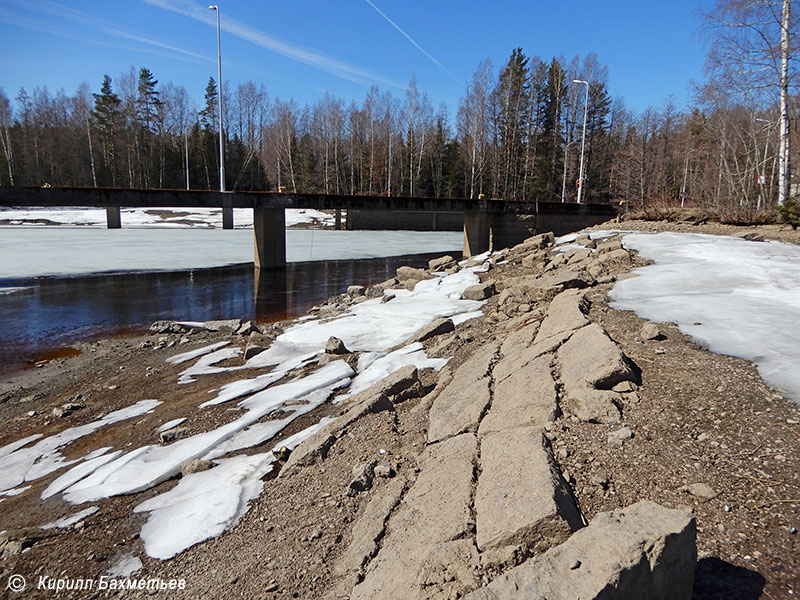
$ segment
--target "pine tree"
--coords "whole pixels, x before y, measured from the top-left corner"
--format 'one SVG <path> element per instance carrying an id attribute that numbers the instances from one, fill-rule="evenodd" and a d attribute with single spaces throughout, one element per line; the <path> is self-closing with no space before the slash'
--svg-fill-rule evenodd
<path id="1" fill-rule="evenodd" d="M 136 103 L 137 117 L 140 127 L 149 131 L 153 131 L 158 118 L 159 110 L 161 103 L 158 90 L 155 89 L 158 82 L 149 69 L 141 68 L 139 72 Z"/>
<path id="2" fill-rule="evenodd" d="M 205 104 L 204 108 L 199 113 L 200 121 L 204 129 L 214 131 L 217 123 L 217 86 L 213 77 L 210 77 L 204 94 Z"/>
<path id="3" fill-rule="evenodd" d="M 99 132 L 103 147 L 104 166 L 110 171 L 112 185 L 116 185 L 116 167 L 115 136 L 120 118 L 121 99 L 112 91 L 112 81 L 110 76 L 105 73 L 99 94 L 92 94 L 95 102 L 95 108 L 90 114 Z"/>

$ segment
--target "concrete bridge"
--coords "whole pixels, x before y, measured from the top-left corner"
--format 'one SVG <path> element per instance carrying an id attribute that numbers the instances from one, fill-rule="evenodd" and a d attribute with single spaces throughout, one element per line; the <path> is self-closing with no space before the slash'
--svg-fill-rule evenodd
<path id="1" fill-rule="evenodd" d="M 225 228 L 232 228 L 232 208 L 249 208 L 254 210 L 254 261 L 257 269 L 281 268 L 286 265 L 285 208 L 299 209 L 379 211 L 391 221 L 391 213 L 439 213 L 446 212 L 463 213 L 464 256 L 468 257 L 490 249 L 511 246 L 538 232 L 552 231 L 558 235 L 606 221 L 617 214 L 613 206 L 594 204 L 538 203 L 482 199 L 394 197 L 361 195 L 301 194 L 270 192 L 225 192 L 197 190 L 139 189 L 109 188 L 0 186 L 0 207 L 99 207 L 107 209 L 107 228 L 121 228 L 120 207 L 157 208 L 223 208 Z"/>

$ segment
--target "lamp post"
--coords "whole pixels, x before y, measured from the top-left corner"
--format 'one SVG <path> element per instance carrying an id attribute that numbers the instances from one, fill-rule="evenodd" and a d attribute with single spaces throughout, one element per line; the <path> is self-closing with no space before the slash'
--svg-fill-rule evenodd
<path id="1" fill-rule="evenodd" d="M 583 130 L 581 146 L 581 155 L 579 175 L 578 186 L 577 203 L 581 203 L 584 181 L 584 162 L 585 142 L 587 118 L 589 83 L 586 81 L 574 79 L 572 83 L 582 84 L 586 85 L 584 108 L 584 115 Z"/>
<path id="2" fill-rule="evenodd" d="M 220 16 L 220 11 L 218 5 L 210 5 L 209 9 L 216 12 L 217 37 L 218 55 L 218 105 L 219 129 L 220 185 L 220 192 L 225 192 L 225 167 L 224 144 L 224 136 L 222 116 L 222 87 L 221 64 Z M 233 229 L 233 213 L 232 208 L 227 207 L 223 207 L 223 229 Z"/>

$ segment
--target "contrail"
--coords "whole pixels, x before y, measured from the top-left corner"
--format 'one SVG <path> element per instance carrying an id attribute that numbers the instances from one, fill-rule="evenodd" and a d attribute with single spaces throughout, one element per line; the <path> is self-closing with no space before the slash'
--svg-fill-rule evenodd
<path id="1" fill-rule="evenodd" d="M 240 38 L 294 60 L 311 66 L 338 77 L 366 86 L 372 83 L 379 83 L 401 89 L 405 86 L 357 66 L 348 64 L 311 50 L 308 50 L 278 39 L 229 16 L 222 16 L 222 29 Z M 143 0 L 147 4 L 168 10 L 210 25 L 215 25 L 216 21 L 206 8 L 188 0 Z"/>
<path id="2" fill-rule="evenodd" d="M 410 42 L 425 56 L 455 80 L 460 82 L 461 81 L 441 63 L 424 49 L 408 34 L 383 12 L 370 0 L 364 0 L 377 12 Z"/>

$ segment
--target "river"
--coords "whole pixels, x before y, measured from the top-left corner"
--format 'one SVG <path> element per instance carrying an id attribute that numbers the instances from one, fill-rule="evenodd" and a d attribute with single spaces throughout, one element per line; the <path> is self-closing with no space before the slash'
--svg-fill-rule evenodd
<path id="1" fill-rule="evenodd" d="M 287 253 L 291 261 L 285 270 L 254 272 L 252 261 L 252 231 L 223 231 L 107 230 L 56 227 L 36 228 L 0 227 L 0 375 L 8 374 L 55 353 L 74 342 L 143 331 L 155 320 L 166 319 L 198 321 L 235 318 L 272 321 L 301 315 L 318 302 L 346 290 L 349 285 L 374 283 L 389 279 L 399 265 L 425 266 L 429 258 L 449 252 L 457 256 L 462 238 L 454 233 L 396 232 L 287 231 Z M 318 260 L 328 254 L 341 260 Z M 402 254 L 399 256 L 372 258 L 381 254 Z"/>

